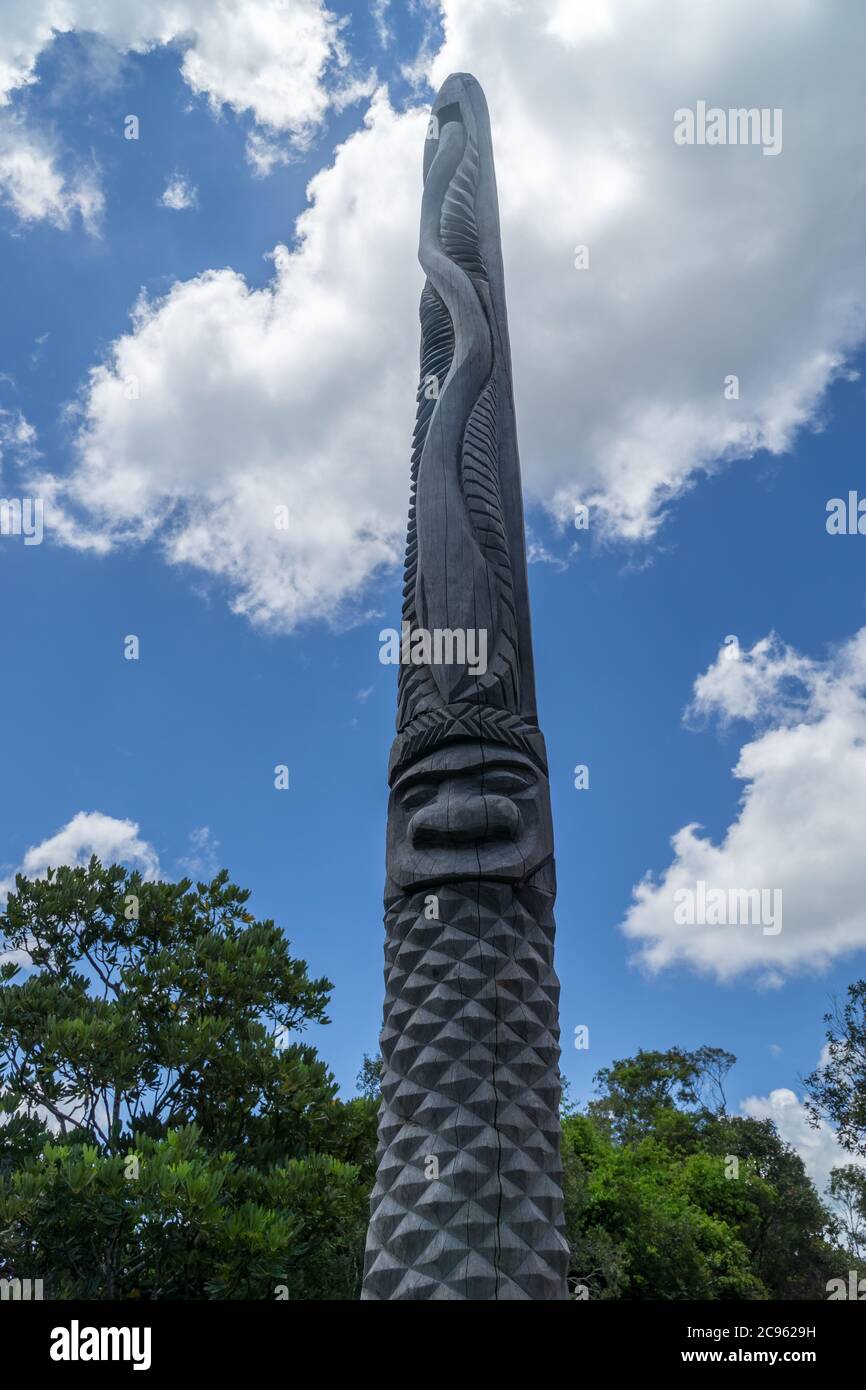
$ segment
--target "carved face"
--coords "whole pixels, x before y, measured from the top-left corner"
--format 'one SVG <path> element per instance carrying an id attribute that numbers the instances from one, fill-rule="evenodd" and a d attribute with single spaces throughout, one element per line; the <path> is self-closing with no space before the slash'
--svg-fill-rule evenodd
<path id="1" fill-rule="evenodd" d="M 551 853 L 552 832 L 547 779 L 529 759 L 515 750 L 495 745 L 467 742 L 441 747 L 403 772 L 392 788 L 388 821 L 387 872 L 399 888 L 479 877 L 516 882 L 530 876 Z"/>

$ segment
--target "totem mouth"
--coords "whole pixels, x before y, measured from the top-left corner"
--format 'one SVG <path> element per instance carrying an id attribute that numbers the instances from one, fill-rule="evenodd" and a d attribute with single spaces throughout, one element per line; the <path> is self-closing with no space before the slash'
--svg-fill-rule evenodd
<path id="1" fill-rule="evenodd" d="M 408 863 L 392 863 L 393 881 L 407 891 L 418 886 L 465 882 L 478 884 L 479 880 L 517 883 L 526 877 L 528 870 L 527 860 L 519 842 L 487 839 L 444 845 L 406 845 L 412 856 Z"/>
<path id="2" fill-rule="evenodd" d="M 488 845 L 499 843 L 510 843 L 516 840 L 518 832 L 502 832 L 475 834 L 470 831 L 450 830 L 430 828 L 410 833 L 412 842 L 417 848 L 454 847 L 479 850 Z"/>

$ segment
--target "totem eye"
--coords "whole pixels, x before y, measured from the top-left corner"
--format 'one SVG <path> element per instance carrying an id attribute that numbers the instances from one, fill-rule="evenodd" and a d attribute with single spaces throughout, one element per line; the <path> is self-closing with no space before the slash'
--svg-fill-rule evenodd
<path id="1" fill-rule="evenodd" d="M 411 785 L 403 794 L 402 803 L 405 810 L 414 810 L 423 805 L 427 804 L 435 798 L 436 788 L 434 784 L 420 782 Z"/>
<path id="2" fill-rule="evenodd" d="M 531 779 L 520 772 L 509 769 L 491 769 L 485 771 L 483 775 L 483 791 L 497 793 L 505 795 L 518 792 L 532 785 Z"/>

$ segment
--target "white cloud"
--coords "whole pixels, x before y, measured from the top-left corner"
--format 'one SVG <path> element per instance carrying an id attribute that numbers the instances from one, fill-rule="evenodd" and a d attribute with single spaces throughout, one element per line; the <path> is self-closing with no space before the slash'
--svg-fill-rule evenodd
<path id="1" fill-rule="evenodd" d="M 142 53 L 171 43 L 179 47 L 182 76 L 194 93 L 205 95 L 216 111 L 226 105 L 236 112 L 250 112 L 258 123 L 289 134 L 303 143 L 322 120 L 332 99 L 334 73 L 348 73 L 348 59 L 340 34 L 342 23 L 317 0 L 152 0 L 145 6 L 134 0 L 5 0 L 0 16 L 0 98 L 36 81 L 38 58 L 60 32 L 94 32 L 122 53 Z"/>
<path id="2" fill-rule="evenodd" d="M 188 854 L 178 861 L 186 873 L 200 880 L 209 880 L 216 874 L 218 866 L 218 851 L 221 844 L 214 836 L 209 827 L 203 826 L 190 831 Z"/>
<path id="3" fill-rule="evenodd" d="M 760 449 L 783 453 L 801 428 L 819 424 L 823 393 L 866 332 L 866 240 L 850 231 L 866 221 L 866 187 L 851 175 L 866 159 L 860 55 L 866 38 L 866 10 L 837 1 L 733 0 L 723 9 L 675 0 L 611 0 L 578 10 L 560 0 L 445 0 L 443 44 L 431 62 L 436 83 L 450 70 L 473 70 L 486 88 L 494 127 L 525 486 L 567 524 L 576 502 L 591 506 L 594 525 L 625 537 L 651 537 L 666 507 L 705 470 Z M 140 306 L 133 328 L 90 382 L 78 464 L 66 492 L 68 536 L 82 543 L 93 523 L 104 532 L 101 546 L 158 533 L 169 561 L 182 560 L 226 582 L 235 609 L 284 630 L 300 618 L 330 616 L 402 549 L 417 352 L 417 240 L 423 124 L 417 112 L 395 114 L 379 92 L 366 124 L 313 180 L 296 247 L 281 254 L 278 276 L 262 291 L 225 269 L 176 286 L 165 300 Z M 784 152 L 770 160 L 753 147 L 682 147 L 673 143 L 674 110 L 696 102 L 783 108 Z M 210 78 L 213 99 L 247 103 L 264 125 L 249 154 L 262 173 L 285 153 L 269 132 L 278 112 L 250 80 L 236 90 L 226 74 Z M 266 508 L 290 491 L 303 524 L 282 546 L 267 532 Z M 216 39 L 195 5 L 178 5 L 198 37 L 191 51 L 215 65 Z M 126 23 L 126 43 L 170 29 L 163 6 Z M 124 410 L 119 385 L 125 371 L 142 373 L 142 398 Z M 740 400 L 724 399 L 723 381 L 733 371 L 740 379 Z M 590 270 L 573 269 L 577 244 L 590 247 Z M 300 103 L 314 122 L 328 96 Z M 77 504 L 91 512 L 90 526 L 72 517 Z"/>
<path id="4" fill-rule="evenodd" d="M 10 453 L 20 462 L 26 462 L 36 457 L 36 430 L 20 411 L 0 408 L 0 465 L 2 465 L 5 454 Z"/>
<path id="5" fill-rule="evenodd" d="M 743 659 L 738 658 L 739 644 L 724 646 L 712 666 L 694 682 L 694 698 L 688 714 L 706 717 L 717 716 L 723 725 L 737 718 L 755 722 L 784 716 L 790 722 L 794 716 L 805 713 L 826 677 L 820 666 L 782 643 L 774 633 L 756 643 Z"/>
<path id="6" fill-rule="evenodd" d="M 0 108 L 38 80 L 38 60 L 59 34 L 75 31 L 93 38 L 83 71 L 101 82 L 116 80 L 117 58 L 171 44 L 178 49 L 181 75 L 193 93 L 204 97 L 217 115 L 226 107 L 239 115 L 249 113 L 259 128 L 249 136 L 248 154 L 259 176 L 289 157 L 282 144 L 305 150 L 332 107 L 338 109 L 372 91 L 372 81 L 355 73 L 341 34 L 344 24 L 318 0 L 152 0 L 145 6 L 133 0 L 5 0 L 0 12 Z M 59 227 L 69 227 L 72 213 L 78 210 L 90 231 L 98 224 L 104 198 L 93 174 L 67 182 L 59 171 L 56 152 L 46 134 L 7 119 L 0 128 L 0 190 L 24 223 L 46 218 Z M 59 82 L 68 89 L 74 76 L 61 71 Z"/>
<path id="7" fill-rule="evenodd" d="M 376 28 L 378 40 L 383 47 L 387 47 L 391 43 L 393 35 L 388 22 L 388 12 L 390 8 L 391 0 L 371 0 L 370 8 Z"/>
<path id="8" fill-rule="evenodd" d="M 865 329 L 866 248 L 843 229 L 866 212 L 866 200 L 848 214 L 852 172 L 864 155 L 856 51 L 866 30 L 866 16 L 837 3 L 690 5 L 684 0 L 614 0 L 578 7 L 560 0 L 506 5 L 490 0 L 448 0 L 445 47 L 433 65 L 437 83 L 451 70 L 470 69 L 484 85 L 493 116 L 512 327 L 518 412 L 528 482 L 568 521 L 574 501 L 597 505 L 608 525 L 624 535 L 650 535 L 666 502 L 716 460 L 788 448 L 798 428 L 813 419 L 823 391 Z M 755 148 L 684 147 L 673 144 L 673 112 L 701 98 L 711 105 L 783 107 L 786 142 L 781 156 L 768 160 Z M 725 401 L 722 382 L 730 372 L 740 376 L 740 401 Z M 573 247 L 590 247 L 590 270 L 573 269 Z"/>
<path id="9" fill-rule="evenodd" d="M 298 250 L 275 249 L 273 280 L 262 289 L 251 289 L 240 275 L 226 268 L 175 285 L 164 300 L 139 303 L 131 332 L 115 343 L 111 359 L 90 376 L 77 470 L 67 483 L 44 477 L 33 482 L 55 507 L 52 524 L 71 544 L 98 548 L 155 537 L 170 562 L 190 565 L 227 581 L 234 609 L 265 625 L 289 628 L 301 618 L 332 618 L 374 572 L 397 561 L 404 543 L 407 479 L 406 453 L 413 411 L 418 310 L 394 314 L 392 301 L 410 306 L 420 293 L 421 273 L 404 246 L 404 232 L 418 209 L 419 161 L 426 121 L 421 113 L 398 118 L 383 95 L 374 102 L 365 128 L 340 147 L 334 166 L 316 176 L 309 187 L 313 205 L 298 221 Z M 275 526 L 275 507 L 289 507 L 289 528 Z M 75 522 L 85 508 L 92 525 Z"/>
<path id="10" fill-rule="evenodd" d="M 96 811 L 88 812 L 80 811 L 53 835 L 27 850 L 19 867 L 4 881 L 0 881 L 0 902 L 4 902 L 8 894 L 14 890 L 15 871 L 31 878 L 44 876 L 49 867 L 53 869 L 65 865 L 72 867 L 85 866 L 94 853 L 105 866 L 119 862 L 139 871 L 145 880 L 155 880 L 159 874 L 159 861 L 154 847 L 141 837 L 138 824 L 130 820 L 120 819 Z"/>
<path id="11" fill-rule="evenodd" d="M 255 176 L 259 178 L 266 178 L 273 172 L 274 168 L 291 162 L 291 155 L 281 141 L 255 127 L 248 135 L 246 143 L 246 156 Z"/>
<path id="12" fill-rule="evenodd" d="M 156 879 L 159 871 L 158 857 L 152 845 L 141 838 L 138 824 L 130 820 L 119 819 L 100 812 L 82 812 L 78 813 L 57 832 L 26 852 L 19 871 L 31 877 L 43 874 L 48 867 L 85 865 L 94 854 L 105 864 L 121 862 L 139 870 L 146 879 Z"/>
<path id="13" fill-rule="evenodd" d="M 556 570 L 563 572 L 568 568 L 568 561 L 559 554 L 551 550 L 542 542 L 533 537 L 531 529 L 527 528 L 526 543 L 526 554 L 528 564 L 549 564 Z M 577 543 L 573 542 L 568 553 L 572 556 L 577 553 L 579 547 Z"/>
<path id="14" fill-rule="evenodd" d="M 740 1107 L 743 1114 L 752 1119 L 773 1121 L 783 1141 L 791 1146 L 800 1157 L 819 1194 L 825 1197 L 831 1169 L 835 1166 L 850 1164 L 866 1167 L 866 1160 L 847 1153 L 839 1143 L 835 1131 L 825 1121 L 821 1121 L 817 1129 L 810 1126 L 805 1106 L 791 1089 L 778 1088 L 765 1097 L 751 1096 L 742 1101 Z"/>
<path id="15" fill-rule="evenodd" d="M 862 913 L 866 880 L 861 828 L 866 820 L 866 631 L 864 627 L 826 662 L 809 661 L 770 636 L 732 662 L 722 650 L 712 667 L 696 681 L 694 709 L 726 719 L 744 716 L 762 721 L 759 733 L 742 747 L 733 774 L 745 784 L 739 811 L 718 845 L 701 833 L 698 824 L 686 825 L 673 836 L 674 859 L 658 880 L 650 874 L 633 890 L 634 900 L 622 926 L 627 935 L 641 944 L 637 959 L 653 973 L 680 963 L 725 982 L 746 973 L 773 987 L 795 972 L 824 970 L 837 959 L 866 946 L 866 919 Z M 782 931 L 766 935 L 760 925 L 677 925 L 674 916 L 675 892 L 693 890 L 701 879 L 707 886 L 725 889 L 780 889 L 783 906 Z"/>
<path id="16" fill-rule="evenodd" d="M 0 197 L 23 223 L 45 220 L 64 230 L 78 217 L 90 233 L 98 231 L 105 201 L 95 172 L 91 169 L 80 169 L 68 176 L 60 168 L 58 151 L 52 139 L 27 124 L 19 117 L 0 110 Z"/>
<path id="17" fill-rule="evenodd" d="M 170 179 L 159 201 L 160 205 L 170 210 L 184 210 L 196 207 L 198 203 L 198 195 L 197 190 L 184 175 L 174 174 Z"/>

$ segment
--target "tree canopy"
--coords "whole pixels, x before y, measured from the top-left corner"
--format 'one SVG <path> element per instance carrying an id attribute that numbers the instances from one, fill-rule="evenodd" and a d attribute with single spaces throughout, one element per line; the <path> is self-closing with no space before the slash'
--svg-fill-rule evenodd
<path id="1" fill-rule="evenodd" d="M 0 967 L 0 1103 L 8 1118 L 0 1128 L 0 1273 L 42 1278 L 52 1296 L 175 1298 L 273 1297 L 346 1298 L 356 1297 L 372 1168 L 376 1105 L 364 1099 L 341 1103 L 333 1077 L 314 1049 L 296 1037 L 310 1022 L 325 1023 L 330 981 L 312 978 L 274 922 L 256 920 L 247 909 L 248 895 L 220 872 L 210 884 L 147 882 L 118 866 L 104 868 L 94 857 L 86 868 L 61 868 L 35 881 L 19 876 L 0 923 L 5 962 Z"/>
<path id="2" fill-rule="evenodd" d="M 842 1005 L 836 1004 L 825 1016 L 827 1044 L 821 1064 L 804 1079 L 808 1093 L 806 1105 L 814 1126 L 827 1119 L 837 1130 L 842 1147 L 854 1154 L 866 1157 L 866 981 L 860 980 L 849 986 L 846 1000 Z"/>
<path id="3" fill-rule="evenodd" d="M 727 1115 L 723 1080 L 736 1058 L 720 1049 L 703 1048 L 690 1052 L 674 1047 L 666 1052 L 642 1051 L 596 1073 L 597 1095 L 583 1114 L 567 1113 L 562 1124 L 568 1237 L 572 1248 L 571 1283 L 580 1296 L 625 1299 L 779 1299 L 826 1298 L 826 1281 L 851 1267 L 849 1254 L 838 1249 L 836 1221 L 820 1199 L 798 1155 L 781 1140 L 772 1122 Z"/>
<path id="4" fill-rule="evenodd" d="M 20 875 L 0 919 L 0 1277 L 41 1279 L 51 1299 L 357 1299 L 374 1166 L 381 1058 L 364 1055 L 355 1099 L 341 1100 L 331 1072 L 302 1034 L 309 1025 L 325 1023 L 332 986 L 294 956 L 280 927 L 249 912 L 249 895 L 221 872 L 210 882 L 155 882 L 93 858 L 86 867 L 58 869 L 32 881 Z M 735 1058 L 722 1048 L 668 1048 L 620 1059 L 596 1073 L 596 1094 L 582 1110 L 566 1102 L 562 1121 L 567 1233 L 572 1250 L 570 1284 L 576 1296 L 609 1299 L 824 1299 L 828 1280 L 863 1270 L 866 1191 L 864 1169 L 854 1163 L 833 1170 L 828 1208 L 771 1121 L 728 1114 L 724 1083 Z M 807 1081 L 813 1120 L 831 1119 L 852 1155 L 866 1153 L 866 985 L 860 982 L 831 1017 L 824 1063 Z"/>

